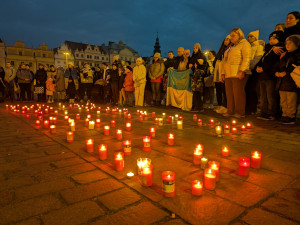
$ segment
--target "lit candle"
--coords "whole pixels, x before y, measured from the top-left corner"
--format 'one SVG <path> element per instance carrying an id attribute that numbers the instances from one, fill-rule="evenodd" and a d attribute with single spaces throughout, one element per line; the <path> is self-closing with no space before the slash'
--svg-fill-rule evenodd
<path id="1" fill-rule="evenodd" d="M 193 180 L 192 183 L 192 195 L 197 196 L 201 196 L 203 191 L 203 182 L 198 180 Z"/>
<path id="2" fill-rule="evenodd" d="M 53 119 L 52 123 L 55 124 L 56 124 L 57 121 L 57 117 L 53 117 Z"/>
<path id="3" fill-rule="evenodd" d="M 68 110 L 64 111 L 64 114 L 65 116 L 68 115 L 68 111 L 66 111 Z"/>
<path id="4" fill-rule="evenodd" d="M 26 118 L 29 119 L 30 118 L 30 114 L 26 114 Z"/>
<path id="5" fill-rule="evenodd" d="M 111 124 L 110 122 L 111 126 L 111 127 L 115 127 L 115 120 L 111 120 Z"/>
<path id="6" fill-rule="evenodd" d="M 93 130 L 95 126 L 95 122 L 93 121 L 89 121 L 89 129 L 92 130 Z"/>
<path id="7" fill-rule="evenodd" d="M 56 133 L 56 125 L 51 125 L 50 128 L 50 133 L 52 134 Z"/>
<path id="8" fill-rule="evenodd" d="M 229 156 L 229 149 L 227 147 L 223 147 L 225 148 L 222 148 L 222 156 L 226 157 Z"/>
<path id="9" fill-rule="evenodd" d="M 247 129 L 251 129 L 252 125 L 251 127 L 251 123 L 247 123 L 246 126 Z"/>
<path id="10" fill-rule="evenodd" d="M 72 109 L 72 104 L 69 104 L 69 109 Z"/>
<path id="11" fill-rule="evenodd" d="M 76 120 L 80 120 L 80 115 L 81 117 L 80 113 L 77 113 L 76 116 Z"/>
<path id="12" fill-rule="evenodd" d="M 214 120 L 212 118 L 210 121 L 210 125 L 214 125 Z"/>
<path id="13" fill-rule="evenodd" d="M 53 112 L 54 108 L 52 107 L 50 107 L 50 112 Z"/>
<path id="14" fill-rule="evenodd" d="M 107 145 L 105 144 L 100 144 L 102 145 L 98 145 L 98 151 L 100 160 L 106 160 L 107 158 Z"/>
<path id="15" fill-rule="evenodd" d="M 165 118 L 166 117 L 166 113 L 162 113 L 162 117 Z"/>
<path id="16" fill-rule="evenodd" d="M 127 119 L 131 120 L 129 119 L 131 119 L 131 114 L 129 112 L 127 115 Z"/>
<path id="17" fill-rule="evenodd" d="M 152 112 L 152 118 L 156 117 L 155 116 L 155 112 Z"/>
<path id="18" fill-rule="evenodd" d="M 71 131 L 67 132 L 66 133 L 66 137 L 68 138 L 66 138 L 68 143 L 72 143 L 74 140 L 74 133 Z"/>
<path id="19" fill-rule="evenodd" d="M 230 127 L 227 123 L 225 126 L 224 124 L 224 135 L 229 135 L 230 133 Z"/>
<path id="20" fill-rule="evenodd" d="M 124 155 L 131 155 L 131 141 L 127 140 L 125 141 L 123 141 L 123 147 Z"/>
<path id="21" fill-rule="evenodd" d="M 97 111 L 97 116 L 100 117 L 100 111 Z"/>
<path id="22" fill-rule="evenodd" d="M 147 158 L 138 158 L 137 161 L 138 173 L 140 176 L 142 168 L 145 167 L 149 167 L 151 164 L 151 159 Z"/>
<path id="23" fill-rule="evenodd" d="M 151 165 L 143 167 L 142 166 L 141 172 L 140 179 L 142 187 L 143 186 L 152 186 L 153 181 L 152 177 L 153 171 L 153 166 Z"/>
<path id="24" fill-rule="evenodd" d="M 101 119 L 97 118 L 99 119 L 96 119 L 96 123 L 95 123 L 97 128 L 100 128 L 101 123 Z"/>
<path id="25" fill-rule="evenodd" d="M 127 174 L 127 178 L 132 178 L 134 175 L 134 173 L 132 172 L 128 172 Z"/>
<path id="26" fill-rule="evenodd" d="M 122 140 L 123 136 L 122 138 L 122 130 L 121 129 L 117 129 L 116 132 L 116 139 L 118 140 Z"/>
<path id="27" fill-rule="evenodd" d="M 158 123 L 159 126 L 163 126 L 163 118 L 159 118 Z"/>
<path id="28" fill-rule="evenodd" d="M 126 131 L 131 131 L 131 122 L 127 122 L 126 125 Z"/>
<path id="29" fill-rule="evenodd" d="M 214 171 L 216 176 L 216 182 L 220 181 L 219 180 L 220 164 L 220 162 L 216 161 L 209 161 L 208 164 L 208 168 Z"/>
<path id="30" fill-rule="evenodd" d="M 91 119 L 91 115 L 89 113 L 87 116 L 88 119 Z"/>
<path id="31" fill-rule="evenodd" d="M 179 120 L 183 120 L 183 116 L 179 116 L 178 119 Z"/>
<path id="32" fill-rule="evenodd" d="M 87 117 L 85 120 L 85 127 L 89 127 L 89 119 Z"/>
<path id="33" fill-rule="evenodd" d="M 66 114 L 64 118 L 65 120 L 66 121 L 68 122 L 69 116 L 67 115 Z"/>
<path id="34" fill-rule="evenodd" d="M 139 120 L 141 123 L 144 119 L 143 114 L 140 114 L 139 116 Z"/>
<path id="35" fill-rule="evenodd" d="M 56 115 L 58 115 L 58 110 L 55 110 L 54 113 Z"/>
<path id="36" fill-rule="evenodd" d="M 201 164 L 201 160 L 203 155 L 203 150 L 199 148 L 195 148 L 193 155 L 193 164 L 195 165 L 199 165 Z"/>
<path id="37" fill-rule="evenodd" d="M 163 171 L 162 174 L 163 188 L 163 192 L 165 197 L 174 197 L 175 195 L 175 172 L 169 171 Z"/>
<path id="38" fill-rule="evenodd" d="M 204 176 L 204 185 L 206 189 L 210 190 L 214 190 L 216 186 L 216 177 L 215 172 L 211 169 L 205 169 Z"/>
<path id="39" fill-rule="evenodd" d="M 177 121 L 179 116 L 177 115 L 179 114 L 175 114 L 174 119 L 175 117 L 176 122 Z"/>
<path id="40" fill-rule="evenodd" d="M 218 137 L 222 137 L 222 128 L 219 124 L 217 127 L 216 125 L 215 131 L 216 129 L 216 133 Z"/>
<path id="41" fill-rule="evenodd" d="M 143 151 L 150 151 L 151 149 L 150 141 L 151 141 L 150 137 L 148 136 L 144 136 L 143 139 Z"/>
<path id="42" fill-rule="evenodd" d="M 157 118 L 156 117 L 154 121 L 156 125 L 157 124 L 159 123 L 159 119 Z"/>
<path id="43" fill-rule="evenodd" d="M 237 124 L 236 120 L 232 120 L 232 126 L 236 126 L 236 122 Z"/>
<path id="44" fill-rule="evenodd" d="M 41 124 L 40 120 L 36 120 L 35 123 L 36 126 L 40 126 L 40 122 Z"/>
<path id="45" fill-rule="evenodd" d="M 45 129 L 49 129 L 49 122 L 50 121 L 46 120 L 44 122 L 44 127 Z"/>
<path id="46" fill-rule="evenodd" d="M 173 117 L 172 116 L 168 116 L 168 123 L 172 123 L 173 119 Z"/>
<path id="47" fill-rule="evenodd" d="M 246 131 L 246 126 L 244 125 L 241 126 L 241 131 Z"/>
<path id="48" fill-rule="evenodd" d="M 173 144 L 174 146 L 174 134 L 169 134 L 168 137 L 168 145 L 172 146 Z"/>
<path id="49" fill-rule="evenodd" d="M 207 166 L 208 159 L 204 157 L 201 159 L 201 169 L 205 169 Z"/>
<path id="50" fill-rule="evenodd" d="M 116 152 L 115 151 L 114 156 L 115 169 L 116 171 L 120 171 L 124 170 L 124 153 L 122 152 Z"/>
<path id="51" fill-rule="evenodd" d="M 94 152 L 94 139 L 87 139 L 86 142 L 86 148 L 87 152 Z"/>
<path id="52" fill-rule="evenodd" d="M 241 176 L 247 176 L 249 175 L 250 165 L 250 159 L 246 157 L 239 157 L 239 167 L 238 174 Z"/>
<path id="53" fill-rule="evenodd" d="M 108 136 L 110 133 L 110 126 L 106 125 L 105 127 L 104 125 L 104 135 Z"/>
<path id="54" fill-rule="evenodd" d="M 232 134 L 237 134 L 237 128 L 236 127 L 232 127 Z"/>
<path id="55" fill-rule="evenodd" d="M 177 121 L 177 129 L 183 129 L 183 121 Z"/>
<path id="56" fill-rule="evenodd" d="M 156 130 L 153 126 L 151 129 L 150 127 L 150 136 L 151 138 L 155 138 L 156 134 Z"/>
<path id="57" fill-rule="evenodd" d="M 262 153 L 257 151 L 251 151 L 251 162 L 250 164 L 252 168 L 257 168 L 257 169 L 261 167 L 261 159 Z"/>
<path id="58" fill-rule="evenodd" d="M 198 119 L 197 121 L 197 125 L 198 127 L 202 127 L 202 119 Z"/>
<path id="59" fill-rule="evenodd" d="M 38 118 L 41 122 L 43 119 L 43 115 L 39 115 Z"/>
<path id="60" fill-rule="evenodd" d="M 193 121 L 197 121 L 197 114 L 193 114 Z"/>

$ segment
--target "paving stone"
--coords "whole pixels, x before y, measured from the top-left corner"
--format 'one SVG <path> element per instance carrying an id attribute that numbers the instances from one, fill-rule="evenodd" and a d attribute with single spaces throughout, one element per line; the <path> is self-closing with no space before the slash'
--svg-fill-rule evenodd
<path id="1" fill-rule="evenodd" d="M 15 191 L 16 199 L 19 200 L 23 200 L 31 198 L 45 194 L 56 192 L 66 189 L 71 188 L 75 186 L 75 184 L 69 180 L 65 178 L 64 179 L 60 179 L 52 181 L 36 184 L 29 186 L 19 188 Z"/>
<path id="2" fill-rule="evenodd" d="M 54 211 L 51 212 L 46 215 L 42 216 L 42 219 L 45 225 L 78 225 L 86 222 L 92 219 L 100 216 L 104 214 L 104 210 L 98 206 L 95 202 L 89 201 L 85 201 L 83 202 L 77 203 L 58 210 Z"/>
<path id="3" fill-rule="evenodd" d="M 300 223 L 300 213 L 299 215 L 300 209 L 300 205 L 293 202 L 288 201 L 280 198 L 276 198 L 274 197 L 269 199 L 261 205 L 263 206 L 261 207 L 268 209 L 268 210 L 285 216 L 286 217 L 290 218 Z"/>
<path id="4" fill-rule="evenodd" d="M 300 189 L 296 188 L 298 189 L 292 188 L 288 188 L 284 189 L 278 193 L 278 196 L 287 200 L 298 203 L 299 205 L 300 203 Z"/>
<path id="5" fill-rule="evenodd" d="M 5 191 L 0 191 L 0 206 L 3 205 L 4 205 L 8 204 L 12 202 L 14 198 L 14 192 L 10 190 L 3 190 Z"/>
<path id="6" fill-rule="evenodd" d="M 144 202 L 134 206 L 132 206 L 113 214 L 104 216 L 100 219 L 97 221 L 91 224 L 92 225 L 112 225 L 119 224 L 138 225 L 142 224 L 144 225 L 151 224 L 155 222 L 160 220 L 168 215 L 166 212 L 155 206 L 149 202 Z"/>
<path id="7" fill-rule="evenodd" d="M 74 157 L 72 158 L 58 161 L 51 163 L 55 166 L 59 168 L 61 167 L 65 167 L 79 164 L 86 163 L 86 161 L 82 159 L 77 157 Z"/>
<path id="8" fill-rule="evenodd" d="M 5 171 L 15 170 L 16 169 L 22 167 L 22 163 L 20 162 L 10 162 L 12 163 L 6 162 L 6 163 L 4 162 L 0 164 L 0 172 Z"/>
<path id="9" fill-rule="evenodd" d="M 36 218 L 32 217 L 34 218 L 31 218 L 27 220 L 14 224 L 15 225 L 40 225 L 42 224 L 40 219 Z"/>
<path id="10" fill-rule="evenodd" d="M 111 179 L 104 179 L 106 180 L 99 181 L 95 183 L 88 184 L 69 189 L 66 190 L 61 192 L 62 197 L 69 203 L 72 203 L 91 198 L 114 190 L 123 187 L 123 185 L 119 182 L 115 180 Z"/>
<path id="11" fill-rule="evenodd" d="M 49 195 L 48 195 L 40 197 L 28 200 L 18 203 L 8 205 L 0 208 L 0 224 L 5 224 L 15 222 L 43 213 L 47 212 L 51 210 L 60 208 L 61 204 L 59 200 L 53 196 Z"/>
<path id="12" fill-rule="evenodd" d="M 87 172 L 85 173 L 79 174 L 72 176 L 72 179 L 81 184 L 89 183 L 92 182 L 100 180 L 106 178 L 108 178 L 108 176 L 104 173 L 98 170 L 94 170 L 94 171 Z"/>
<path id="13" fill-rule="evenodd" d="M 25 177 L 12 178 L 5 180 L 1 181 L 0 190 L 0 191 L 3 190 L 12 189 L 18 187 L 27 185 L 31 185 L 31 184 L 35 183 L 33 179 L 30 177 L 27 176 Z"/>
<path id="14" fill-rule="evenodd" d="M 66 152 L 66 153 L 58 155 L 54 155 L 42 157 L 40 158 L 30 159 L 25 161 L 26 165 L 30 165 L 37 164 L 47 162 L 51 163 L 50 162 L 58 161 L 64 159 L 71 158 L 77 156 L 74 153 L 70 152 Z"/>
<path id="15" fill-rule="evenodd" d="M 138 194 L 131 190 L 127 188 L 122 188 L 124 189 L 117 190 L 108 194 L 101 196 L 98 198 L 101 202 L 103 204 L 108 208 L 111 210 L 116 210 L 125 206 L 131 204 L 140 200 L 142 198 Z"/>
<path id="16" fill-rule="evenodd" d="M 298 223 L 296 223 L 284 218 L 277 215 L 258 208 L 256 208 L 251 210 L 241 219 L 244 221 L 248 224 L 263 225 L 269 224 L 276 225 L 294 225 Z"/>
<path id="17" fill-rule="evenodd" d="M 184 225 L 188 224 L 186 223 L 180 219 L 173 219 L 171 220 L 170 220 L 166 222 L 158 223 L 161 225 Z"/>

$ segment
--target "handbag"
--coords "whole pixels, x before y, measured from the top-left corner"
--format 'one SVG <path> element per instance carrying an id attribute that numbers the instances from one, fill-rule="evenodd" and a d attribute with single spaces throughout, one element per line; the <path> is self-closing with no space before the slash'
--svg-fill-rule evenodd
<path id="1" fill-rule="evenodd" d="M 300 85 L 300 66 L 299 66 L 295 67 L 295 68 L 290 75 L 291 75 L 292 78 L 296 84 L 299 89 Z"/>
<path id="2" fill-rule="evenodd" d="M 43 94 L 44 92 L 44 87 L 42 86 L 35 86 L 34 89 L 34 93 L 37 94 Z"/>
<path id="3" fill-rule="evenodd" d="M 15 81 L 13 81 L 14 85 L 14 92 L 18 94 L 21 92 L 20 87 L 18 83 L 15 83 Z"/>

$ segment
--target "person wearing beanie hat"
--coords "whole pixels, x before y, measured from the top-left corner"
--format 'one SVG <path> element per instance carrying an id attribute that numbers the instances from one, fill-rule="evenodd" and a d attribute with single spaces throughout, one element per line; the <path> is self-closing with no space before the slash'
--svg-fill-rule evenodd
<path id="1" fill-rule="evenodd" d="M 74 103 L 75 101 L 75 96 L 77 93 L 78 88 L 79 90 L 78 74 L 76 68 L 75 69 L 72 62 L 70 62 L 68 63 L 68 67 L 65 71 L 64 76 L 65 80 L 65 84 L 66 94 L 67 94 L 69 99 L 69 103 Z"/>
<path id="2" fill-rule="evenodd" d="M 300 35 L 291 35 L 286 39 L 285 43 L 285 47 L 287 51 L 281 59 L 279 64 L 276 70 L 275 76 L 277 77 L 277 82 L 276 87 L 279 91 L 280 97 L 280 103 L 282 110 L 282 120 L 283 124 L 295 124 L 295 118 L 297 106 L 297 86 L 295 82 L 291 76 L 291 74 L 295 67 L 300 65 L 300 52 L 299 48 L 300 40 Z"/>
<path id="3" fill-rule="evenodd" d="M 134 88 L 133 75 L 133 69 L 130 65 L 126 67 L 126 75 L 124 79 L 124 84 L 123 84 L 125 92 L 126 105 L 132 107 L 133 105 Z"/>
<path id="4" fill-rule="evenodd" d="M 280 55 L 277 55 L 273 50 L 274 47 L 279 46 L 283 46 L 283 43 L 278 40 L 282 40 L 283 31 L 273 31 L 269 36 L 269 44 L 266 45 L 266 51 L 261 59 L 258 63 L 256 69 L 257 74 L 258 72 L 258 84 L 260 92 L 260 111 L 261 109 L 260 115 L 256 118 L 264 120 L 274 120 L 277 113 L 277 97 L 280 94 L 275 90 L 276 78 L 274 75 L 276 71 L 275 65 L 280 62 Z"/>
<path id="5" fill-rule="evenodd" d="M 136 59 L 136 65 L 133 70 L 133 78 L 135 90 L 135 106 L 143 106 L 144 104 L 144 96 L 146 81 L 146 69 L 144 65 L 141 63 L 143 63 L 143 59 L 140 57 Z"/>
<path id="6" fill-rule="evenodd" d="M 151 79 L 152 97 L 153 104 L 151 105 L 155 105 L 160 106 L 161 100 L 161 84 L 163 77 L 165 69 L 164 61 L 161 58 L 161 54 L 157 52 L 154 55 L 153 59 L 153 63 L 150 65 L 149 74 L 149 78 Z"/>
<path id="7" fill-rule="evenodd" d="M 38 98 L 38 102 L 44 101 L 46 98 L 45 92 L 46 88 L 47 73 L 44 69 L 44 65 L 43 64 L 39 64 L 39 68 L 36 72 L 34 77 L 35 81 L 34 93 L 36 93 Z"/>

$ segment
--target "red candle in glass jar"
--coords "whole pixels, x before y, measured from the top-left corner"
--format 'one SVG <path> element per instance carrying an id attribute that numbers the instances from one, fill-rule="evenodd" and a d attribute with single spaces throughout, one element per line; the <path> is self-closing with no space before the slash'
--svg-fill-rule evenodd
<path id="1" fill-rule="evenodd" d="M 89 119 L 87 117 L 85 120 L 85 127 L 89 127 Z"/>
<path id="2" fill-rule="evenodd" d="M 102 145 L 98 145 L 98 149 L 99 155 L 100 160 L 106 160 L 107 158 L 107 145 L 105 144 L 100 144 Z"/>
<path id="3" fill-rule="evenodd" d="M 96 119 L 96 123 L 95 123 L 97 128 L 99 128 L 101 124 L 101 119 Z"/>
<path id="4" fill-rule="evenodd" d="M 210 125 L 214 125 L 214 120 L 212 118 L 210 121 Z"/>
<path id="5" fill-rule="evenodd" d="M 30 118 L 30 114 L 26 114 L 26 118 L 29 119 Z"/>
<path id="6" fill-rule="evenodd" d="M 110 133 L 110 126 L 106 126 L 108 125 L 104 126 L 104 135 L 108 136 Z"/>
<path id="7" fill-rule="evenodd" d="M 232 127 L 232 131 L 231 129 L 232 134 L 237 134 L 237 128 L 236 127 Z"/>
<path id="8" fill-rule="evenodd" d="M 79 114 L 81 113 L 77 113 L 76 116 L 76 120 L 80 120 L 81 115 Z"/>
<path id="9" fill-rule="evenodd" d="M 87 152 L 94 152 L 94 139 L 87 139 L 86 142 L 86 148 Z"/>
<path id="10" fill-rule="evenodd" d="M 44 110 L 46 115 L 47 114 L 49 113 L 49 110 L 47 108 Z"/>
<path id="11" fill-rule="evenodd" d="M 115 151 L 114 156 L 115 169 L 116 171 L 120 171 L 124 170 L 124 153 L 122 152 L 116 152 Z"/>
<path id="12" fill-rule="evenodd" d="M 227 147 L 223 147 L 225 148 L 222 148 L 222 156 L 226 157 L 229 156 L 229 149 Z"/>
<path id="13" fill-rule="evenodd" d="M 123 136 L 122 135 L 122 130 L 121 129 L 117 129 L 116 132 L 116 139 L 118 140 L 122 140 Z"/>
<path id="14" fill-rule="evenodd" d="M 129 112 L 127 115 L 127 119 L 131 120 L 129 119 L 131 119 L 131 114 Z"/>
<path id="15" fill-rule="evenodd" d="M 250 164 L 252 168 L 256 168 L 257 169 L 261 167 L 261 159 L 262 153 L 257 151 L 251 151 L 251 162 Z"/>
<path id="16" fill-rule="evenodd" d="M 49 129 L 49 122 L 50 121 L 46 120 L 44 122 L 44 127 L 45 129 Z"/>
<path id="17" fill-rule="evenodd" d="M 238 174 L 241 176 L 247 176 L 249 175 L 250 165 L 250 159 L 247 157 L 239 157 L 239 167 Z"/>
<path id="18" fill-rule="evenodd" d="M 223 131 L 224 135 L 229 135 L 230 133 L 230 125 L 226 124 L 225 126 L 224 124 L 224 133 Z"/>
<path id="19" fill-rule="evenodd" d="M 193 164 L 196 165 L 200 165 L 201 163 L 201 159 L 203 155 L 203 150 L 200 148 L 195 148 L 193 155 Z"/>
<path id="20" fill-rule="evenodd" d="M 155 138 L 156 134 L 156 129 L 152 127 L 151 129 L 150 127 L 150 136 L 151 138 Z"/>
<path id="21" fill-rule="evenodd" d="M 73 105 L 72 107 L 72 104 L 69 104 L 69 109 L 72 109 Z"/>
<path id="22" fill-rule="evenodd" d="M 52 123 L 55 124 L 56 124 L 57 120 L 57 117 L 53 117 Z"/>
<path id="23" fill-rule="evenodd" d="M 58 115 L 58 110 L 55 110 L 54 113 L 56 115 Z"/>
<path id="24" fill-rule="evenodd" d="M 193 180 L 192 183 L 192 195 L 197 196 L 201 196 L 203 191 L 203 182 L 199 180 Z"/>
<path id="25" fill-rule="evenodd" d="M 236 120 L 232 120 L 232 124 L 231 122 L 232 126 L 236 126 L 236 122 L 237 124 Z"/>
<path id="26" fill-rule="evenodd" d="M 153 166 L 151 165 L 147 166 L 141 168 L 141 173 L 140 177 L 141 185 L 144 186 L 152 186 L 153 181 L 152 177 L 153 171 Z"/>
<path id="27" fill-rule="evenodd" d="M 56 125 L 51 125 L 50 128 L 50 133 L 52 134 L 56 133 Z"/>
<path id="28" fill-rule="evenodd" d="M 197 121 L 197 125 L 198 127 L 202 127 L 202 119 L 198 119 Z"/>
<path id="29" fill-rule="evenodd" d="M 27 112 L 24 110 L 20 113 L 25 114 Z"/>
<path id="30" fill-rule="evenodd" d="M 115 127 L 115 120 L 111 120 L 110 125 L 111 123 L 111 127 Z"/>
<path id="31" fill-rule="evenodd" d="M 126 131 L 131 131 L 131 122 L 127 122 L 126 125 Z"/>
<path id="32" fill-rule="evenodd" d="M 215 172 L 211 169 L 205 169 L 204 174 L 204 187 L 209 190 L 214 190 L 216 186 L 216 177 Z"/>
<path id="33" fill-rule="evenodd" d="M 216 161 L 209 161 L 208 164 L 208 169 L 210 169 L 214 171 L 216 176 L 216 182 L 220 181 L 219 180 L 220 164 L 220 162 Z"/>
<path id="34" fill-rule="evenodd" d="M 173 144 L 174 146 L 174 134 L 169 134 L 168 137 L 168 145 L 172 146 Z"/>
<path id="35" fill-rule="evenodd" d="M 244 125 L 241 126 L 241 131 L 246 131 L 246 126 Z"/>
<path id="36" fill-rule="evenodd" d="M 124 155 L 131 155 L 131 141 L 127 140 L 125 141 L 123 141 L 123 147 Z"/>
<path id="37" fill-rule="evenodd" d="M 197 114 L 193 114 L 193 121 L 197 121 Z"/>
<path id="38" fill-rule="evenodd" d="M 179 116 L 178 119 L 179 120 L 183 120 L 183 116 Z"/>
<path id="39" fill-rule="evenodd" d="M 159 118 L 155 118 L 154 122 L 155 120 L 155 124 L 158 124 L 159 120 Z"/>
<path id="40" fill-rule="evenodd" d="M 173 119 L 173 117 L 172 116 L 168 116 L 168 123 L 172 123 Z"/>
<path id="41" fill-rule="evenodd" d="M 52 107 L 50 107 L 49 111 L 50 109 L 50 112 L 53 112 L 54 108 Z"/>
<path id="42" fill-rule="evenodd" d="M 150 142 L 151 140 L 149 136 L 144 136 L 143 139 L 143 151 L 150 151 L 151 150 L 151 146 Z"/>
<path id="43" fill-rule="evenodd" d="M 66 122 L 67 121 L 68 123 L 69 116 L 66 115 L 64 118 Z"/>
<path id="44" fill-rule="evenodd" d="M 91 115 L 89 113 L 87 116 L 88 119 L 91 119 Z"/>
<path id="45" fill-rule="evenodd" d="M 162 174 L 163 188 L 163 192 L 165 197 L 174 197 L 175 195 L 175 172 L 169 171 L 163 171 Z"/>
<path id="46" fill-rule="evenodd" d="M 68 143 L 72 143 L 74 140 L 74 133 L 71 131 L 67 132 L 66 133 L 66 138 Z"/>
<path id="47" fill-rule="evenodd" d="M 40 120 L 36 120 L 35 123 L 36 126 L 40 126 L 41 122 Z"/>
<path id="48" fill-rule="evenodd" d="M 247 123 L 246 126 L 247 129 L 251 129 L 252 126 L 251 123 Z"/>
<path id="49" fill-rule="evenodd" d="M 155 118 L 155 112 L 152 112 L 152 118 Z"/>
<path id="50" fill-rule="evenodd" d="M 38 118 L 41 122 L 43 119 L 43 115 L 39 115 Z"/>

